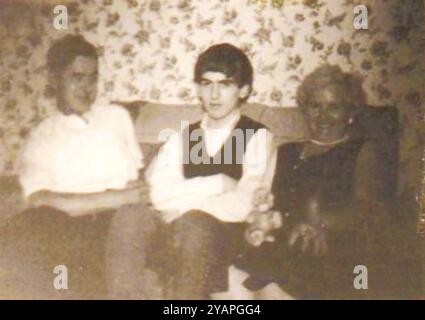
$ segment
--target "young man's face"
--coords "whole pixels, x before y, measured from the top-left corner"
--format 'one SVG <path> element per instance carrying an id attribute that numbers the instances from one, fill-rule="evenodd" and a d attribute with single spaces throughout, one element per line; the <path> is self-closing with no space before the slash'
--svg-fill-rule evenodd
<path id="1" fill-rule="evenodd" d="M 62 110 L 73 113 L 81 114 L 89 110 L 97 95 L 97 84 L 98 66 L 96 58 L 83 56 L 77 56 L 72 63 L 67 66 L 59 77 L 58 90 L 58 102 Z"/>
<path id="2" fill-rule="evenodd" d="M 217 120 L 225 119 L 229 115 L 239 106 L 240 99 L 243 99 L 247 97 L 249 93 L 249 85 L 246 85 L 240 88 L 234 80 L 233 78 L 228 78 L 224 73 L 208 71 L 202 75 L 200 83 L 198 85 L 198 94 L 203 106 L 204 111 L 205 111 L 210 119 Z"/>

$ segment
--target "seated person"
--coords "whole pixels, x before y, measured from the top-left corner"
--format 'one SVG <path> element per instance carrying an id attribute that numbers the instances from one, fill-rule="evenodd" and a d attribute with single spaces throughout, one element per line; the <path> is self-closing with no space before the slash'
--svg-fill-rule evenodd
<path id="1" fill-rule="evenodd" d="M 301 298 L 347 298 L 360 297 L 366 290 L 354 290 L 353 282 L 356 275 L 353 271 L 356 265 L 366 265 L 369 269 L 369 290 L 373 292 L 389 274 L 382 269 L 376 270 L 384 261 L 383 239 L 389 225 L 388 214 L 395 191 L 396 169 L 384 171 L 398 162 L 383 158 L 378 150 L 383 147 L 367 137 L 363 123 L 356 123 L 362 119 L 358 113 L 366 104 L 361 82 L 353 75 L 344 73 L 337 66 L 323 65 L 307 76 L 298 88 L 297 101 L 306 121 L 310 134 L 310 140 L 282 145 L 278 151 L 278 161 L 273 188 L 276 209 L 286 217 L 274 243 L 265 243 L 255 250 L 254 261 L 249 263 L 256 267 L 247 283 L 248 288 L 258 289 L 271 282 L 280 283 L 289 293 Z M 372 243 L 376 246 L 372 249 L 367 247 Z"/>
<path id="2" fill-rule="evenodd" d="M 29 266 L 46 275 L 46 279 L 32 270 L 26 272 L 33 275 L 32 279 L 40 278 L 39 286 L 44 290 L 35 290 L 34 298 L 43 298 L 44 292 L 49 297 L 56 297 L 52 283 L 54 278 L 53 267 L 62 264 L 67 265 L 70 278 L 70 291 L 75 291 L 79 285 L 90 287 L 97 281 L 96 273 L 101 273 L 102 266 L 95 267 L 102 259 L 102 248 L 111 215 L 111 211 L 125 204 L 139 202 L 140 188 L 136 182 L 143 167 L 143 158 L 136 140 L 132 121 L 127 111 L 120 106 L 95 101 L 97 93 L 98 59 L 96 48 L 81 36 L 67 35 L 54 43 L 48 51 L 47 60 L 48 71 L 56 85 L 56 99 L 58 112 L 41 122 L 32 132 L 23 150 L 19 165 L 19 178 L 28 210 L 11 218 L 8 225 L 11 236 L 8 240 L 7 252 L 22 256 L 28 255 Z M 80 297 L 90 297 L 89 292 L 80 292 Z M 12 256 L 5 256 L 5 260 L 13 260 Z M 82 277 L 78 282 L 74 277 Z M 31 287 L 27 282 L 24 287 Z"/>
<path id="3" fill-rule="evenodd" d="M 42 121 L 32 133 L 22 153 L 19 178 L 25 196 L 30 203 L 40 204 L 44 202 L 50 203 L 48 194 L 53 192 L 55 196 L 62 194 L 75 194 L 78 199 L 81 195 L 101 192 L 111 189 L 124 189 L 129 181 L 138 180 L 139 171 L 143 166 L 142 155 L 136 140 L 132 121 L 127 111 L 122 107 L 95 100 L 97 93 L 98 61 L 96 48 L 79 36 L 66 36 L 51 47 L 48 53 L 48 66 L 50 74 L 56 84 L 56 97 L 58 113 Z"/>
<path id="4" fill-rule="evenodd" d="M 248 57 L 239 49 L 229 44 L 218 44 L 209 48 L 199 56 L 195 66 L 194 77 L 203 111 L 202 120 L 185 127 L 182 131 L 170 136 L 149 168 L 146 175 L 150 188 L 151 201 L 161 217 L 154 242 L 161 243 L 162 249 L 151 262 L 151 266 L 160 272 L 163 277 L 170 299 L 202 299 L 211 298 L 211 293 L 227 291 L 228 269 L 244 247 L 244 232 L 246 219 L 252 209 L 252 199 L 256 189 L 270 190 L 275 169 L 276 151 L 271 132 L 263 125 L 241 114 L 240 107 L 247 99 L 252 89 L 253 71 Z"/>

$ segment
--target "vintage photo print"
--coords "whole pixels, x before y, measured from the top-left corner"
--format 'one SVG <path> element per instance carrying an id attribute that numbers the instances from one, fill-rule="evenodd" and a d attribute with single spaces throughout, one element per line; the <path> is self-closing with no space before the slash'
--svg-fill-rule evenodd
<path id="1" fill-rule="evenodd" d="M 425 67 L 425 3 L 421 0 L 169 0 L 104 0 L 82 1 L 54 0 L 3 0 L 0 7 L 0 299 L 194 300 L 417 299 L 425 298 L 425 151 L 424 147 Z M 171 305 L 163 314 L 182 314 Z"/>

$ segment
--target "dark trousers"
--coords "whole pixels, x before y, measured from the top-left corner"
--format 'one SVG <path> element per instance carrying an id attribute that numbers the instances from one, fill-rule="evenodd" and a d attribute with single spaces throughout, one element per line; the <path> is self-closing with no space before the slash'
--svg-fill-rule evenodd
<path id="1" fill-rule="evenodd" d="M 163 299 L 163 286 L 160 282 L 158 272 L 152 268 L 147 266 L 148 257 L 156 254 L 164 242 L 157 237 L 161 224 L 158 212 L 141 203 L 138 204 L 128 205 L 119 208 L 114 214 L 111 221 L 106 244 L 106 258 L 105 269 L 108 287 L 108 299 Z"/>
<path id="2" fill-rule="evenodd" d="M 113 211 L 78 217 L 71 217 L 61 211 L 48 207 L 39 207 L 22 212 L 8 219 L 1 230 L 0 253 L 1 272 L 0 277 L 0 297 L 9 298 L 34 299 L 101 299 L 106 297 L 106 283 L 104 269 L 104 245 Z M 54 274 L 54 268 L 59 265 L 66 265 L 68 276 L 68 290 L 58 290 L 54 288 L 53 283 L 58 274 Z"/>
<path id="3" fill-rule="evenodd" d="M 107 264 L 110 291 L 113 298 L 142 299 L 207 299 L 210 293 L 228 290 L 228 268 L 238 253 L 243 241 L 243 224 L 223 223 L 210 215 L 200 211 L 191 211 L 169 224 L 164 223 L 160 218 L 160 213 L 146 207 L 141 204 L 121 208 L 114 216 L 111 226 L 112 235 L 109 239 L 108 254 L 111 258 Z"/>
<path id="4" fill-rule="evenodd" d="M 204 212 L 194 210 L 186 213 L 164 229 L 168 236 L 163 263 L 168 275 L 172 275 L 170 287 L 174 289 L 172 299 L 208 299 L 211 293 L 226 291 L 228 287 L 228 267 L 236 260 L 238 255 L 243 251 L 244 237 L 243 239 L 244 224 L 236 223 L 225 223 Z M 168 270 L 171 266 L 175 270 Z"/>

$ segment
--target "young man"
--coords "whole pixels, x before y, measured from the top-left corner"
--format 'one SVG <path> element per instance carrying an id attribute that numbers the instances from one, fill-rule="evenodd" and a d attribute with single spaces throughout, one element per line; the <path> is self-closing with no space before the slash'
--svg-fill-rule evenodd
<path id="1" fill-rule="evenodd" d="M 166 262 L 161 260 L 160 265 L 169 267 L 162 272 L 174 274 L 170 286 L 174 291 L 172 298 L 195 299 L 209 298 L 210 293 L 227 291 L 228 268 L 242 251 L 246 219 L 253 208 L 253 196 L 257 189 L 270 190 L 275 169 L 276 153 L 271 132 L 263 125 L 241 114 L 241 106 L 247 99 L 252 89 L 253 69 L 248 58 L 241 50 L 230 44 L 219 44 L 211 47 L 199 56 L 195 68 L 195 80 L 199 97 L 204 113 L 201 121 L 190 125 L 181 132 L 170 136 L 147 172 L 147 177 L 150 187 L 151 200 L 155 208 L 161 212 L 161 217 L 165 223 L 164 233 L 168 240 L 164 241 L 168 250 L 162 255 L 170 259 Z"/>
<path id="2" fill-rule="evenodd" d="M 127 203 L 139 202 L 140 190 L 134 186 L 144 162 L 137 143 L 131 118 L 126 110 L 119 106 L 94 101 L 97 94 L 98 56 L 95 47 L 80 36 L 68 35 L 54 43 L 48 52 L 47 63 L 49 74 L 56 85 L 56 98 L 58 113 L 44 120 L 35 128 L 23 150 L 19 165 L 19 180 L 29 209 L 11 219 L 3 234 L 6 239 L 2 261 L 9 263 L 13 261 L 22 268 L 17 278 L 6 279 L 6 283 L 13 282 L 8 290 L 14 298 L 104 298 L 106 288 L 102 277 L 104 266 L 103 255 L 105 240 L 113 210 Z M 56 290 L 52 283 L 56 276 L 53 272 L 56 265 L 65 265 L 67 269 L 69 290 Z"/>

